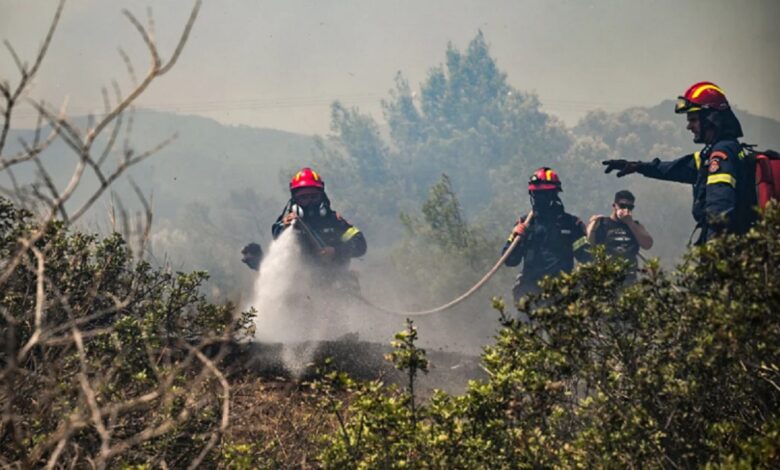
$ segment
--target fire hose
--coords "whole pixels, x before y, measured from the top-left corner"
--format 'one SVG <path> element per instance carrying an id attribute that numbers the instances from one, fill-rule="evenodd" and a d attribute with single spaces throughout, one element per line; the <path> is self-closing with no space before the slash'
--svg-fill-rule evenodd
<path id="1" fill-rule="evenodd" d="M 492 277 L 504 263 L 519 242 L 522 236 L 515 236 L 513 240 L 495 264 L 480 280 L 464 293 L 447 303 L 431 309 L 416 311 L 403 311 L 388 309 L 377 305 L 365 298 L 359 294 L 350 294 L 357 299 L 368 306 L 382 313 L 401 316 L 423 316 L 438 313 L 449 309 L 461 303 L 473 295 L 483 287 Z M 324 246 L 322 241 L 301 218 L 296 218 L 295 221 L 321 250 Z M 533 212 L 530 212 L 523 223 L 528 226 L 533 216 Z"/>

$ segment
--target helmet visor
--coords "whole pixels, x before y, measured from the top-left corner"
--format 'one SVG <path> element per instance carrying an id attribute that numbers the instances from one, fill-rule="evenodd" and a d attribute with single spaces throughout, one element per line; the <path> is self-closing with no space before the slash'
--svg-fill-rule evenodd
<path id="1" fill-rule="evenodd" d="M 675 113 L 681 114 L 682 113 L 686 113 L 700 111 L 701 107 L 690 101 L 680 96 L 677 100 L 675 106 Z"/>

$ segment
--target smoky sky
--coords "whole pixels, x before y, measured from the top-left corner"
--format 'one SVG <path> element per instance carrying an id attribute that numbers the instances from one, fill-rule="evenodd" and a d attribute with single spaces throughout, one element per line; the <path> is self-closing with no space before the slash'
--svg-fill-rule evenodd
<path id="1" fill-rule="evenodd" d="M 425 80 L 430 68 L 442 64 L 448 42 L 462 50 L 482 30 L 500 69 L 507 73 L 509 84 L 538 94 L 545 110 L 572 124 L 588 110 L 599 108 L 611 111 L 673 99 L 695 81 L 710 80 L 723 87 L 734 106 L 780 120 L 780 93 L 778 89 L 780 38 L 777 28 L 780 6 L 777 0 L 644 0 L 550 0 L 474 1 L 462 0 L 226 1 L 206 0 L 184 54 L 173 70 L 154 84 L 137 104 L 149 108 L 210 117 L 224 123 L 281 129 L 304 133 L 328 133 L 330 103 L 336 99 L 381 119 L 380 99 L 386 98 L 396 73 L 401 71 L 415 90 Z M 156 36 L 164 57 L 169 55 L 189 12 L 190 2 L 72 0 L 68 3 L 50 52 L 29 95 L 58 103 L 68 96 L 70 114 L 98 113 L 102 107 L 101 87 L 116 79 L 125 91 L 132 85 L 116 47 L 122 46 L 132 58 L 138 76 L 150 66 L 144 45 L 120 10 L 127 7 L 146 22 L 148 5 L 152 5 Z M 31 60 L 55 8 L 55 1 L 0 0 L 0 36 L 12 43 L 24 59 Z M 0 50 L 0 77 L 16 82 L 18 78 L 10 53 Z M 16 126 L 29 125 L 31 112 L 20 110 Z"/>

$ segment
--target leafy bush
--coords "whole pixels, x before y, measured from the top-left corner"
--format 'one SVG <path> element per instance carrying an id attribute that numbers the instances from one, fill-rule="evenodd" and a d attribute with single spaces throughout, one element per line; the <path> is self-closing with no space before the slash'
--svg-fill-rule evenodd
<path id="1" fill-rule="evenodd" d="M 522 298 L 517 309 L 531 319 L 526 324 L 506 314 L 503 302 L 497 299 L 493 306 L 501 312 L 503 326 L 494 345 L 485 348 L 483 360 L 489 379 L 472 382 L 462 397 L 436 392 L 424 405 L 415 404 L 411 390 L 383 389 L 379 383 L 357 384 L 337 372 L 328 376 L 327 387 L 343 386 L 356 392 L 349 403 L 335 401 L 342 427 L 328 438 L 329 447 L 320 455 L 325 467 L 371 468 L 686 467 L 702 466 L 735 468 L 776 467 L 780 464 L 780 328 L 780 286 L 773 273 L 780 262 L 780 210 L 770 209 L 757 227 L 744 237 L 729 236 L 690 251 L 675 272 L 666 272 L 655 262 L 648 263 L 638 282 L 625 286 L 626 265 L 597 252 L 595 262 L 582 265 L 570 274 L 544 280 L 542 293 Z M 413 335 L 406 334 L 401 356 L 415 350 Z M 417 363 L 400 361 L 413 379 Z"/>
<path id="2" fill-rule="evenodd" d="M 5 276 L 0 299 L 0 328 L 4 348 L 0 349 L 2 421 L 0 432 L 1 464 L 29 467 L 68 462 L 81 466 L 91 462 L 98 467 L 138 464 L 150 464 L 180 467 L 205 457 L 227 425 L 229 385 L 216 366 L 221 356 L 219 345 L 249 321 L 247 313 L 235 318 L 233 305 L 216 306 L 205 301 L 199 290 L 207 275 L 201 271 L 187 274 L 158 269 L 143 261 L 134 261 L 124 240 L 116 234 L 104 238 L 70 231 L 61 223 L 38 224 L 29 214 L 0 198 L 0 266 Z M 19 248 L 30 239 L 37 239 L 27 251 Z"/>

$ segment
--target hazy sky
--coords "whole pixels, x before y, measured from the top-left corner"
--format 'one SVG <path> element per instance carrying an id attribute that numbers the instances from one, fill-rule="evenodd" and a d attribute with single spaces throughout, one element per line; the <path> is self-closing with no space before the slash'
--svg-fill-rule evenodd
<path id="1" fill-rule="evenodd" d="M 151 87 L 138 104 L 156 109 L 208 116 L 225 123 L 275 128 L 305 133 L 327 133 L 329 124 L 329 105 L 335 98 L 382 119 L 379 102 L 393 85 L 394 74 L 400 70 L 416 89 L 431 67 L 442 63 L 448 41 L 463 50 L 481 28 L 495 58 L 513 86 L 538 93 L 545 109 L 572 124 L 589 109 L 619 110 L 632 105 L 652 105 L 682 93 L 693 81 L 712 80 L 725 89 L 733 105 L 780 120 L 780 64 L 780 0 L 642 0 L 554 0 L 468 1 L 464 0 L 226 1 L 206 0 L 191 38 L 177 66 Z M 100 88 L 116 77 L 127 91 L 130 82 L 116 48 L 121 45 L 131 55 L 139 74 L 149 66 L 144 46 L 120 10 L 126 7 L 145 19 L 147 5 L 153 5 L 157 34 L 164 57 L 168 55 L 188 15 L 190 2 L 182 0 L 161 2 L 143 1 L 70 0 L 49 55 L 31 94 L 57 102 L 68 96 L 73 115 L 102 109 Z M 31 60 L 54 10 L 55 1 L 0 0 L 0 36 L 13 44 L 22 56 Z M 18 79 L 8 53 L 0 49 L 0 77 Z"/>

